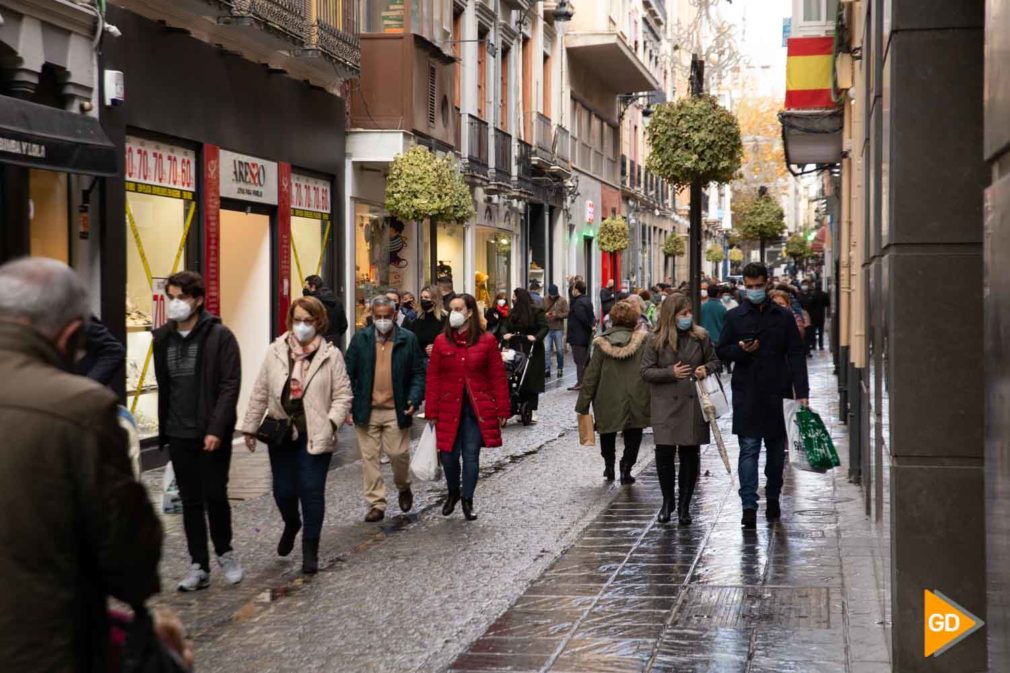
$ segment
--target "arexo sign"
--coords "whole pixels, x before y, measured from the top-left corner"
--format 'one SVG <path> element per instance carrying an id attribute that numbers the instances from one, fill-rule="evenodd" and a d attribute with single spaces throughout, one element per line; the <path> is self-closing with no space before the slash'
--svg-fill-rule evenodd
<path id="1" fill-rule="evenodd" d="M 276 163 L 255 157 L 221 149 L 220 154 L 220 197 L 274 205 L 278 204 L 278 193 L 277 184 L 278 176 Z"/>

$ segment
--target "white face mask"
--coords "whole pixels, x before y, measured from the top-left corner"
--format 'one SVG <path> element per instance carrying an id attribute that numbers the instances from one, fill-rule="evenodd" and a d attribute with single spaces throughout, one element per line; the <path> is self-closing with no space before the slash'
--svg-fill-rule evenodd
<path id="1" fill-rule="evenodd" d="M 374 320 L 374 324 L 377 330 L 383 335 L 387 334 L 392 330 L 393 326 L 393 321 L 387 318 L 385 319 L 378 319 Z"/>
<path id="2" fill-rule="evenodd" d="M 463 326 L 466 322 L 466 317 L 463 312 L 454 311 L 450 313 L 449 319 L 449 323 L 452 328 L 457 329 Z"/>
<path id="3" fill-rule="evenodd" d="M 507 304 L 506 300 L 502 299 L 500 299 L 497 301 L 497 305 L 503 307 Z"/>
<path id="4" fill-rule="evenodd" d="M 303 323 L 295 323 L 292 328 L 292 331 L 299 342 L 306 343 L 312 340 L 316 333 L 315 325 Z"/>
<path id="5" fill-rule="evenodd" d="M 171 320 L 178 322 L 186 321 L 193 314 L 193 309 L 189 302 L 180 298 L 171 298 L 167 304 L 167 317 Z"/>

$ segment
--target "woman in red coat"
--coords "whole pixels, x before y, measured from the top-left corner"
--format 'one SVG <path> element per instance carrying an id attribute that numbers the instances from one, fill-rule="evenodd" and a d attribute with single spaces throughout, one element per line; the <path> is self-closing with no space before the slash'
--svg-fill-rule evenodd
<path id="1" fill-rule="evenodd" d="M 449 517 L 460 499 L 466 520 L 474 520 L 473 497 L 478 477 L 480 448 L 502 446 L 501 428 L 511 413 L 508 382 L 496 339 L 482 329 L 477 302 L 471 294 L 461 294 L 452 299 L 449 305 L 449 317 L 444 331 L 434 342 L 427 373 L 425 418 L 435 425 L 436 440 L 448 487 L 448 496 L 442 514 Z M 460 487 L 462 458 L 462 492 Z"/>

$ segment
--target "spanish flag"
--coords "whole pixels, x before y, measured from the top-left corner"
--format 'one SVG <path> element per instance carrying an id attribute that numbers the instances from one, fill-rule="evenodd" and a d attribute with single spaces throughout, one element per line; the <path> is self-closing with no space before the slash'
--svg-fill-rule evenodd
<path id="1" fill-rule="evenodd" d="M 833 37 L 808 37 L 792 38 L 788 39 L 787 81 L 785 107 L 789 110 L 819 108 L 834 108 L 835 104 L 832 99 Z"/>

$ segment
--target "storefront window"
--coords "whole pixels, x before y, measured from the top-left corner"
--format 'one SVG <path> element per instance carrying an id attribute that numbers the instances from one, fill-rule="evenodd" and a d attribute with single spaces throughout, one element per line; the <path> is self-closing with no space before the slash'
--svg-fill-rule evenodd
<path id="1" fill-rule="evenodd" d="M 35 256 L 49 257 L 69 264 L 68 184 L 68 174 L 43 170 L 31 169 L 29 173 L 30 207 L 30 255 Z"/>
<path id="2" fill-rule="evenodd" d="M 292 298 L 301 296 L 305 278 L 311 275 L 319 275 L 327 279 L 328 253 L 333 235 L 331 212 L 330 181 L 294 173 L 292 178 L 291 245 L 290 278 L 290 294 Z"/>
<path id="3" fill-rule="evenodd" d="M 452 278 L 454 291 L 458 293 L 464 292 L 467 285 L 465 277 L 466 240 L 465 229 L 462 225 L 437 223 L 437 252 L 436 279 L 445 277 Z"/>
<path id="4" fill-rule="evenodd" d="M 380 207 L 364 203 L 355 203 L 356 259 L 355 316 L 356 326 L 361 327 L 365 322 L 365 311 L 368 300 L 390 288 L 394 288 L 402 292 L 408 291 L 417 294 L 417 252 L 418 244 L 413 223 L 404 223 L 390 216 Z"/>
<path id="5" fill-rule="evenodd" d="M 476 269 L 479 279 L 485 276 L 484 287 L 477 285 L 476 296 L 479 303 L 489 306 L 498 292 L 504 292 L 511 301 L 511 267 L 513 236 L 511 232 L 479 226 L 476 231 Z"/>
<path id="6" fill-rule="evenodd" d="M 151 351 L 151 331 L 164 323 L 164 280 L 176 271 L 186 268 L 186 239 L 192 235 L 195 207 L 193 187 L 194 179 L 195 153 L 190 150 L 127 137 L 125 222 L 127 243 L 125 308 L 127 332 L 127 400 L 138 422 L 141 439 L 157 435 L 158 398 Z"/>

